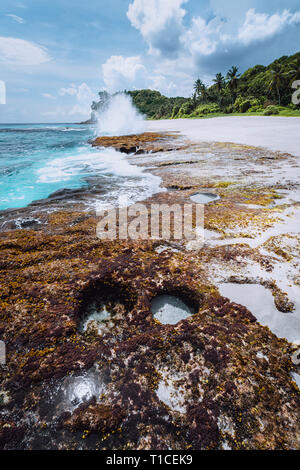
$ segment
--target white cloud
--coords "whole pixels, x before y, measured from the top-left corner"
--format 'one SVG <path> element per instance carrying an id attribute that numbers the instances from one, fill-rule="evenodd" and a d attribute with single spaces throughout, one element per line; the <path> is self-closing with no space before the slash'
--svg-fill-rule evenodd
<path id="1" fill-rule="evenodd" d="M 156 61 L 156 65 L 149 77 L 149 81 L 148 85 L 150 89 L 153 87 L 162 93 L 167 96 L 183 96 L 187 97 L 191 95 L 191 91 L 193 87 L 194 78 L 198 76 L 196 71 L 193 59 L 189 56 L 185 54 L 181 54 L 177 59 L 164 59 L 160 61 Z"/>
<path id="2" fill-rule="evenodd" d="M 153 54 L 158 54 L 162 52 L 166 55 L 171 55 L 177 52 L 180 46 L 180 37 L 183 31 L 183 19 L 187 11 L 180 7 L 189 0 L 133 0 L 128 9 L 127 15 L 132 24 L 142 35 L 149 45 L 149 52 Z"/>
<path id="3" fill-rule="evenodd" d="M 14 21 L 21 24 L 25 24 L 25 20 L 21 17 L 13 14 L 7 14 L 4 16 L 9 17 Z"/>
<path id="4" fill-rule="evenodd" d="M 144 77 L 146 70 L 139 56 L 126 57 L 120 56 L 111 56 L 102 66 L 103 79 L 109 91 L 113 92 L 126 89 L 132 87 L 138 80 L 140 78 Z"/>
<path id="5" fill-rule="evenodd" d="M 41 115 L 45 117 L 59 119 L 60 121 L 77 120 L 83 120 L 89 118 L 91 113 L 91 107 L 92 101 L 96 99 L 96 96 L 87 84 L 83 82 L 80 85 L 72 84 L 68 87 L 62 88 L 59 90 L 58 95 L 68 100 L 66 104 L 60 98 L 60 105 L 42 112 Z M 50 99 L 56 99 L 56 97 L 48 93 L 43 93 L 43 97 Z"/>
<path id="6" fill-rule="evenodd" d="M 59 95 L 64 96 L 68 95 L 76 98 L 76 103 L 69 109 L 64 109 L 65 115 L 70 116 L 76 115 L 85 116 L 89 116 L 91 110 L 90 109 L 92 101 L 96 99 L 95 95 L 90 88 L 85 82 L 80 85 L 76 86 L 75 84 L 71 84 L 71 86 L 67 88 L 61 88 L 59 91 Z"/>
<path id="7" fill-rule="evenodd" d="M 22 39 L 7 37 L 0 37 L 0 62 L 10 65 L 24 66 L 39 65 L 50 61 L 51 59 L 46 49 L 36 44 Z"/>
<path id="8" fill-rule="evenodd" d="M 42 93 L 42 96 L 48 99 L 56 99 L 56 97 L 48 93 Z"/>
<path id="9" fill-rule="evenodd" d="M 207 83 L 211 82 L 213 73 L 217 70 L 223 70 L 233 63 L 240 63 L 241 67 L 251 64 L 254 55 L 260 56 L 259 51 L 248 47 L 253 42 L 266 40 L 288 28 L 300 23 L 300 11 L 292 12 L 287 8 L 274 14 L 269 12 L 270 8 L 262 2 L 247 0 L 240 2 L 231 2 L 227 5 L 221 0 L 210 0 L 210 9 L 206 8 L 202 16 L 194 16 L 188 23 L 185 17 L 186 13 L 185 5 L 189 0 L 131 0 L 127 12 L 127 16 L 132 26 L 138 30 L 148 45 L 148 52 L 155 57 L 155 67 L 144 79 L 141 86 L 153 87 L 166 94 L 177 93 L 181 95 L 187 95 L 189 86 L 191 91 L 191 81 L 198 77 L 201 70 L 201 78 Z M 113 83 L 117 89 L 127 88 L 124 81 L 123 65 L 115 65 L 110 69 L 111 63 L 104 67 L 105 82 L 108 86 Z M 258 13 L 250 6 L 260 3 L 260 9 L 266 13 Z M 137 80 L 132 80 L 128 86 L 137 86 Z M 212 14 L 213 18 L 207 21 L 207 14 Z"/>
<path id="10" fill-rule="evenodd" d="M 255 9 L 249 9 L 246 14 L 246 18 L 244 23 L 238 32 L 238 38 L 243 44 L 247 45 L 255 41 L 259 41 L 271 37 L 280 32 L 288 25 L 295 24 L 300 22 L 300 12 L 296 12 L 295 14 L 291 14 L 289 10 L 283 10 L 282 13 L 278 13 L 271 15 L 260 13 L 256 13 Z"/>
<path id="11" fill-rule="evenodd" d="M 231 50 L 241 46 L 247 46 L 254 41 L 262 41 L 282 31 L 285 27 L 300 23 L 300 11 L 292 13 L 287 9 L 274 14 L 257 13 L 253 7 L 246 12 L 243 22 L 241 5 L 236 6 L 239 16 L 232 20 L 230 16 L 218 15 L 217 10 L 214 19 L 207 21 L 201 17 L 193 17 L 189 26 L 182 24 L 186 11 L 182 6 L 189 0 L 133 0 L 128 8 L 127 15 L 132 24 L 141 34 L 148 44 L 150 53 L 163 58 L 175 59 L 179 57 L 191 57 L 196 64 L 207 57 L 215 54 L 226 53 L 230 54 Z"/>
<path id="12" fill-rule="evenodd" d="M 169 81 L 164 75 L 152 75 L 154 76 L 150 77 L 151 81 L 150 87 L 152 90 L 156 90 L 159 91 L 165 95 L 170 96 L 175 92 L 176 94 L 177 88 L 177 87 L 173 81 Z"/>
<path id="13" fill-rule="evenodd" d="M 220 33 L 222 25 L 222 21 L 217 17 L 207 23 L 205 20 L 200 17 L 196 17 L 192 19 L 192 24 L 190 29 L 183 35 L 182 41 L 185 46 L 190 52 L 193 55 L 202 55 L 206 56 L 211 54 L 215 52 L 220 41 Z"/>
<path id="14" fill-rule="evenodd" d="M 296 13 L 292 15 L 291 19 L 289 21 L 290 24 L 296 24 L 300 23 L 300 11 L 296 12 Z"/>
<path id="15" fill-rule="evenodd" d="M 77 86 L 73 84 L 68 88 L 61 88 L 59 91 L 59 95 L 62 96 L 68 95 L 73 96 L 77 95 L 78 91 Z"/>
<path id="16" fill-rule="evenodd" d="M 156 60 L 156 66 L 149 71 L 142 63 L 139 56 L 130 57 L 116 56 L 112 56 L 102 65 L 103 79 L 106 86 L 106 90 L 112 93 L 126 89 L 133 89 L 148 88 L 157 90 L 168 96 L 180 95 L 189 96 L 193 81 L 193 60 L 184 56 L 174 59 L 166 59 Z"/>
<path id="17" fill-rule="evenodd" d="M 190 26 L 180 38 L 183 48 L 180 53 L 186 56 L 190 55 L 196 65 L 203 64 L 207 59 L 207 63 L 212 63 L 209 56 L 222 55 L 230 55 L 239 48 L 246 47 L 251 43 L 257 41 L 262 41 L 279 33 L 285 28 L 300 22 L 300 11 L 292 14 L 288 9 L 284 10 L 280 13 L 269 15 L 265 13 L 256 13 L 255 9 L 249 9 L 246 13 L 244 19 L 243 24 L 239 29 L 237 25 L 234 27 L 228 19 L 218 16 L 207 22 L 202 17 L 193 17 Z"/>
<path id="18" fill-rule="evenodd" d="M 185 10 L 181 9 L 181 5 L 187 2 L 187 0 L 134 0 L 132 4 L 129 5 L 127 15 L 134 27 L 139 30 L 144 37 L 154 32 L 160 31 L 160 30 L 165 28 L 166 23 L 175 18 L 178 23 L 180 23 L 185 14 Z"/>
<path id="19" fill-rule="evenodd" d="M 78 102 L 83 105 L 88 104 L 89 108 L 90 106 L 94 97 L 94 94 L 90 88 L 86 83 L 82 83 L 82 84 L 78 86 L 77 97 Z"/>

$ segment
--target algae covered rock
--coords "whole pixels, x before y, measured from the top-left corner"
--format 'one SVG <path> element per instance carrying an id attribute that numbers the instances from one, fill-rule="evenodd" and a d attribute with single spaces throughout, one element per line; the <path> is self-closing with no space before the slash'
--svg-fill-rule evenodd
<path id="1" fill-rule="evenodd" d="M 74 212 L 74 224 L 66 229 L 62 214 L 52 215 L 44 230 L 1 233 L 1 303 L 0 330 L 7 347 L 7 365 L 1 368 L 1 388 L 9 394 L 10 400 L 0 404 L 1 422 L 0 440 L 2 448 L 129 449 L 223 449 L 285 449 L 299 447 L 298 433 L 299 394 L 289 371 L 297 367 L 291 363 L 292 346 L 285 340 L 279 339 L 267 328 L 261 326 L 247 309 L 222 297 L 208 279 L 195 253 L 191 264 L 190 253 L 168 251 L 160 255 L 155 250 L 157 243 L 150 241 L 118 241 L 107 243 L 94 238 L 95 218 L 80 218 Z M 191 315 L 173 324 L 163 324 L 157 321 L 151 311 L 151 301 L 161 295 L 173 295 L 192 306 Z M 80 327 L 84 315 L 93 299 L 103 299 L 117 318 L 102 331 L 83 331 Z M 75 383 L 70 406 L 57 407 L 58 392 Z M 76 377 L 92 378 L 90 370 L 94 367 L 101 380 L 101 387 L 94 383 L 75 381 Z"/>

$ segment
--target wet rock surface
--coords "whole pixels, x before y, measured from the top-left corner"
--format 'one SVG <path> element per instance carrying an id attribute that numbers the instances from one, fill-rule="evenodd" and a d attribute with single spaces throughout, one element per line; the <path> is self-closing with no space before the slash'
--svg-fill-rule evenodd
<path id="1" fill-rule="evenodd" d="M 152 153 L 175 150 L 183 146 L 183 144 L 176 140 L 179 138 L 176 134 L 166 133 L 158 133 L 146 132 L 142 134 L 114 137 L 106 136 L 97 138 L 93 141 L 91 143 L 93 147 L 111 147 L 122 153 L 130 154 L 133 153 L 137 154 Z"/>
<path id="2" fill-rule="evenodd" d="M 299 210 L 297 201 L 287 201 L 283 206 L 270 204 L 280 199 L 279 189 L 295 193 L 298 189 L 294 176 L 299 162 L 293 157 L 231 144 L 205 144 L 190 147 L 189 156 L 194 163 L 187 163 L 186 152 L 129 157 L 162 177 L 165 185 L 173 188 L 144 201 L 146 205 L 156 202 L 186 204 L 196 192 L 213 192 L 222 198 L 205 206 L 206 244 L 191 252 L 184 241 L 100 241 L 96 236 L 97 218 L 91 213 L 74 210 L 37 213 L 41 224 L 0 232 L 0 336 L 7 346 L 6 366 L 0 367 L 0 447 L 4 449 L 290 449 L 299 448 L 299 390 L 293 377 L 300 372 L 297 356 L 298 303 L 293 295 L 299 287 L 299 236 L 293 226 Z M 270 291 L 289 327 L 275 333 L 267 326 L 262 326 L 250 310 L 220 293 L 218 287 L 227 282 L 242 284 L 260 284 Z M 152 301 L 160 296 L 175 296 L 190 308 L 192 314 L 174 324 L 158 322 L 151 309 Z M 97 327 L 81 328 L 82 322 L 93 309 L 94 304 L 100 312 L 103 305 L 112 315 L 100 335 Z M 17 210 L 17 217 L 27 214 L 28 209 Z M 266 183 L 266 167 L 272 178 Z M 284 181 L 282 175 L 282 164 L 287 170 Z"/>

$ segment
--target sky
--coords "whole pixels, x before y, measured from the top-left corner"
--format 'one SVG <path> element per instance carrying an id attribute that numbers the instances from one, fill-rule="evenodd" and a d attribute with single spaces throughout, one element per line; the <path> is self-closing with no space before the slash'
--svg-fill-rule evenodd
<path id="1" fill-rule="evenodd" d="M 188 96 L 192 94 L 194 81 L 200 77 L 208 86 L 217 72 L 225 73 L 233 65 L 238 66 L 241 72 L 257 64 L 267 65 L 280 56 L 294 54 L 300 50 L 300 0 L 191 0 L 89 0 L 85 2 L 78 0 L 1 0 L 0 9 L 0 92 L 6 86 L 6 104 L 0 104 L 0 123 L 33 122 L 79 122 L 89 118 L 91 101 L 97 97 L 98 91 L 106 90 L 110 92 L 127 89 L 153 88 L 168 96 Z"/>

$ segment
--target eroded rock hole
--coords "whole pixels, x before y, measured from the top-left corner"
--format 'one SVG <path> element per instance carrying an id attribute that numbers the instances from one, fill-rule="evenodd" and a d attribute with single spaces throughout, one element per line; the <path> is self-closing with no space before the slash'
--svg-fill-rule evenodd
<path id="1" fill-rule="evenodd" d="M 81 333 L 94 334 L 102 335 L 111 331 L 118 332 L 120 326 L 126 319 L 126 314 L 132 309 L 135 302 L 135 297 L 121 287 L 106 285 L 99 285 L 88 288 L 84 295 L 78 328 Z"/>
<path id="2" fill-rule="evenodd" d="M 43 418 L 57 418 L 63 413 L 67 412 L 71 413 L 81 405 L 92 399 L 99 403 L 100 396 L 105 393 L 107 385 L 106 379 L 103 373 L 96 367 L 92 367 L 90 370 L 82 372 L 81 374 L 72 374 L 59 380 L 53 387 L 47 387 L 47 391 L 40 403 L 40 413 Z"/>
<path id="3" fill-rule="evenodd" d="M 163 324 L 176 324 L 180 321 L 189 317 L 197 312 L 197 310 L 194 305 L 188 304 L 182 299 L 180 297 L 173 295 L 163 294 L 159 295 L 152 299 L 151 304 L 151 311 L 153 315 L 156 320 Z"/>
<path id="4" fill-rule="evenodd" d="M 221 197 L 216 194 L 210 193 L 197 193 L 193 195 L 189 198 L 194 202 L 200 204 L 206 204 L 219 200 L 220 198 Z"/>

